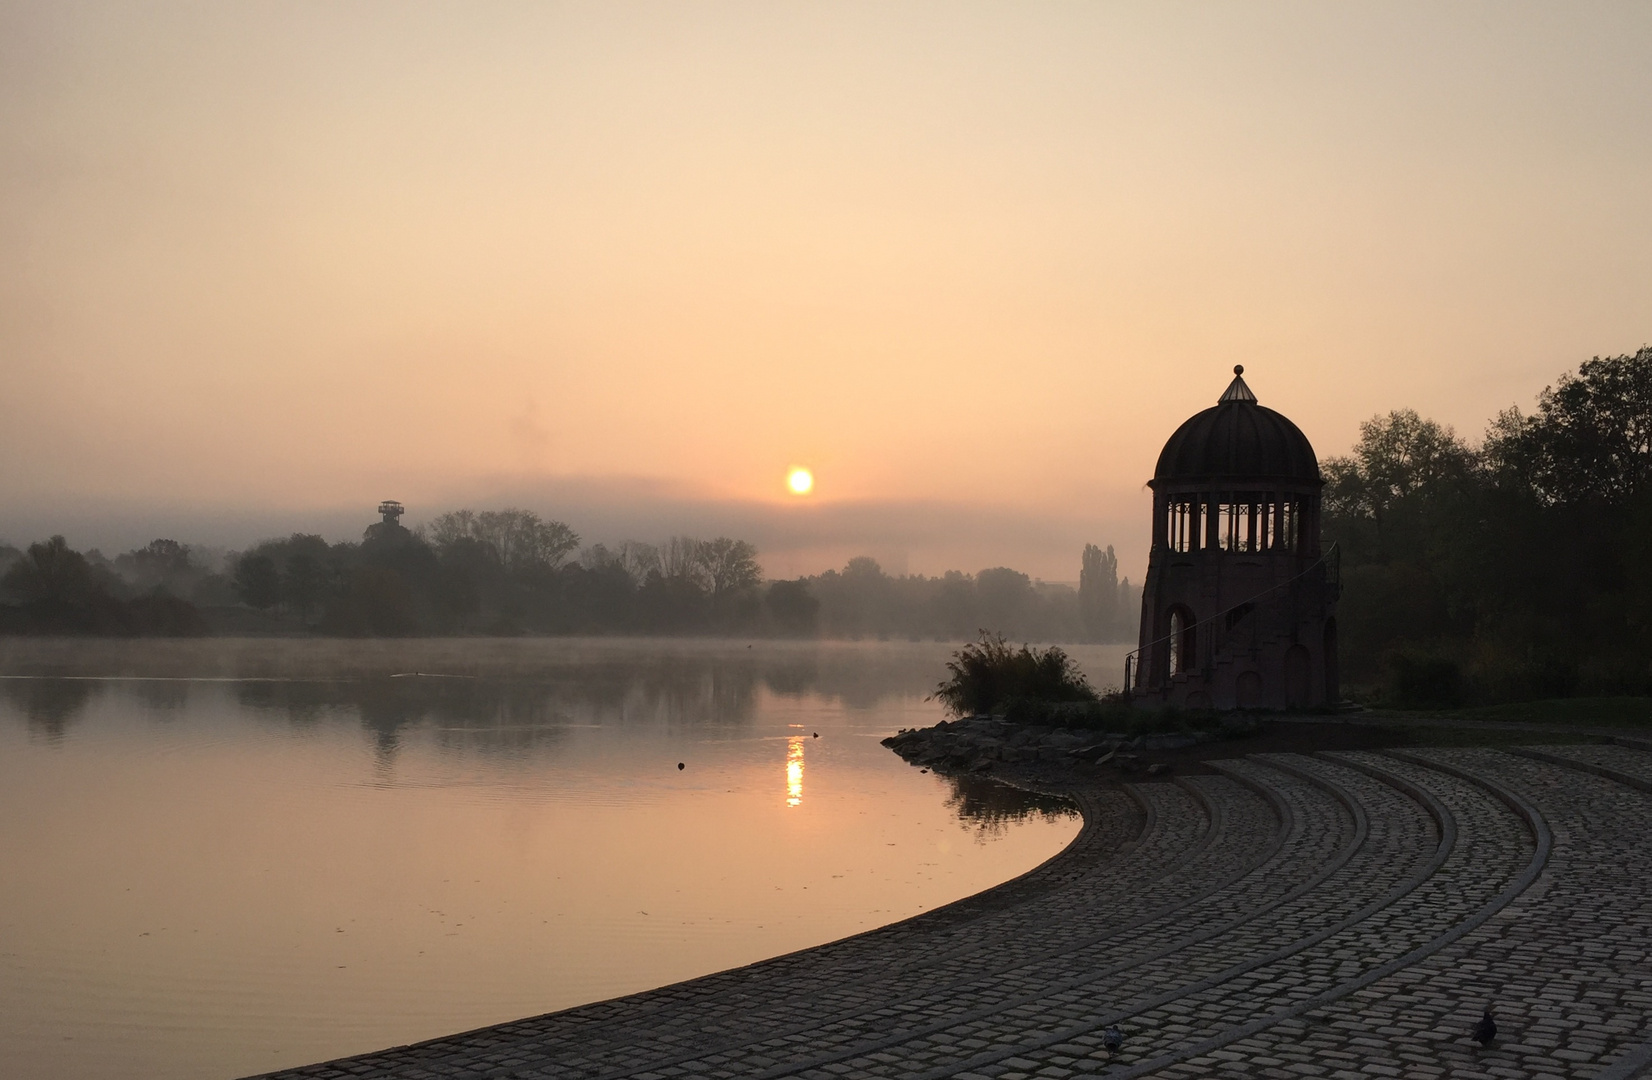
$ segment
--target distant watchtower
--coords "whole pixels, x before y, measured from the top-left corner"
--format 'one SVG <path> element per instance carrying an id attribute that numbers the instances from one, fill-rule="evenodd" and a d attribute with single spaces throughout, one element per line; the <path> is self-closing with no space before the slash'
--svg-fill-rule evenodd
<path id="1" fill-rule="evenodd" d="M 1320 551 L 1321 480 L 1316 455 L 1303 433 L 1285 416 L 1260 405 L 1236 366 L 1235 377 L 1216 404 L 1185 421 L 1166 443 L 1149 486 L 1153 492 L 1152 546 L 1144 587 L 1139 649 L 1127 659 L 1125 686 L 1138 703 L 1217 709 L 1316 706 L 1339 701 L 1335 609 L 1339 589 L 1336 550 Z"/>
<path id="2" fill-rule="evenodd" d="M 399 520 L 405 511 L 403 506 L 399 501 L 391 500 L 385 500 L 379 504 L 378 511 L 382 516 L 382 524 L 389 526 L 399 526 Z"/>

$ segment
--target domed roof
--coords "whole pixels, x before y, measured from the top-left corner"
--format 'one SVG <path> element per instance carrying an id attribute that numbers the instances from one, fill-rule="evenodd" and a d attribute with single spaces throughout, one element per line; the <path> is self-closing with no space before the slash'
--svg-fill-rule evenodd
<path id="1" fill-rule="evenodd" d="M 1312 483 L 1321 482 L 1317 458 L 1307 438 L 1295 424 L 1281 414 L 1258 404 L 1255 396 L 1242 379 L 1243 366 L 1236 366 L 1234 379 L 1215 406 L 1199 412 L 1182 424 L 1166 443 L 1155 469 L 1154 482 L 1202 479 L 1279 480 Z"/>

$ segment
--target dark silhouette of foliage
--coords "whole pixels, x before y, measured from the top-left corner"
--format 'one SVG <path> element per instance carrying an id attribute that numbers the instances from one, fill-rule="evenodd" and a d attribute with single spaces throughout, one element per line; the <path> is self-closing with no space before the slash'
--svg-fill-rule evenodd
<path id="1" fill-rule="evenodd" d="M 819 601 L 811 594 L 807 581 L 800 579 L 793 581 L 775 581 L 769 587 L 763 599 L 775 630 L 785 636 L 805 637 L 814 635 L 818 625 Z"/>
<path id="2" fill-rule="evenodd" d="M 280 574 L 273 558 L 266 554 L 254 553 L 242 557 L 237 563 L 234 577 L 236 592 L 245 603 L 254 608 L 267 609 L 275 606 L 282 598 Z"/>
<path id="3" fill-rule="evenodd" d="M 1082 552 L 1079 591 L 1080 615 L 1086 639 L 1092 641 L 1113 641 L 1124 637 L 1136 613 L 1126 610 L 1120 586 L 1117 557 L 1111 544 L 1104 549 L 1094 544 L 1086 544 Z"/>
<path id="4" fill-rule="evenodd" d="M 1528 418 L 1512 408 L 1498 417 L 1488 435 L 1485 450 L 1488 466 L 1507 484 L 1522 487 L 1547 504 L 1573 504 L 1592 500 L 1620 506 L 1647 490 L 1652 476 L 1652 347 L 1643 347 L 1634 355 L 1592 359 L 1581 364 L 1576 374 L 1566 373 L 1540 395 L 1536 412 Z"/>
<path id="5" fill-rule="evenodd" d="M 203 633 L 205 626 L 193 604 L 159 590 L 130 600 L 117 596 L 120 580 L 71 547 L 61 535 L 31 545 L 23 557 L 12 562 L 0 580 L 0 593 L 16 604 L 0 621 L 9 632 L 59 635 L 182 636 Z"/>
<path id="6" fill-rule="evenodd" d="M 761 570 L 757 561 L 757 549 L 748 542 L 722 536 L 700 544 L 696 554 L 699 564 L 704 570 L 713 599 L 717 600 L 742 590 L 754 588 L 762 582 Z"/>
<path id="7" fill-rule="evenodd" d="M 514 572 L 531 567 L 558 568 L 579 545 L 579 537 L 570 527 L 559 521 L 546 521 L 533 512 L 515 508 L 474 513 L 469 510 L 454 511 L 439 516 L 428 528 L 430 541 L 438 551 L 461 539 L 475 540 L 491 548 L 501 564 Z"/>
<path id="8" fill-rule="evenodd" d="M 1368 420 L 1352 455 L 1326 460 L 1325 534 L 1341 547 L 1343 592 L 1338 616 L 1344 669 L 1349 683 L 1390 702 L 1441 707 L 1446 703 L 1506 701 L 1579 693 L 1652 692 L 1652 527 L 1652 348 L 1634 354 L 1588 361 L 1543 392 L 1532 417 L 1511 409 L 1494 419 L 1478 448 L 1410 410 Z"/>
<path id="9" fill-rule="evenodd" d="M 11 549 L 12 607 L 0 606 L 0 632 L 147 633 L 317 633 L 343 635 L 694 634 L 863 637 L 958 640 L 983 625 L 1026 639 L 1076 640 L 1086 635 L 1074 589 L 1046 584 L 1005 566 L 935 577 L 887 574 L 871 556 L 853 557 L 842 570 L 790 581 L 764 582 L 755 545 L 737 538 L 672 536 L 659 546 L 627 540 L 613 547 L 594 543 L 569 560 L 578 536 L 566 525 L 516 508 L 499 511 L 453 511 L 414 531 L 393 520 L 372 522 L 357 543 L 328 543 L 322 536 L 298 533 L 261 542 L 236 556 L 203 555 L 176 540 L 159 540 L 110 560 L 71 551 L 61 540 L 46 542 L 35 559 Z M 67 610 L 14 606 L 44 589 L 48 577 L 60 593 L 73 578 L 104 599 Z M 1130 588 L 1114 584 L 1118 602 L 1131 606 Z"/>

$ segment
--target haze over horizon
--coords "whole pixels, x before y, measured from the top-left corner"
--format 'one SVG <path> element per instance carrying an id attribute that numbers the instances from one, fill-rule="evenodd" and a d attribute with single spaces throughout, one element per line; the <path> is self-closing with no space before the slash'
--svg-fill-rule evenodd
<path id="1" fill-rule="evenodd" d="M 1075 580 L 1083 542 L 1113 543 L 1133 580 L 1146 562 L 1146 480 L 1169 432 L 1220 394 L 1237 362 L 1262 402 L 1295 420 L 1323 457 L 1346 452 L 1367 416 L 1409 406 L 1476 439 L 1499 409 L 1520 405 L 1587 357 L 1631 352 L 1652 339 L 1651 119 L 1642 85 L 1652 8 L 1636 4 L 1193 7 L 1049 5 L 175 5 L 0 3 L 0 539 L 22 544 L 55 531 L 109 551 L 162 536 L 234 547 L 295 529 L 354 539 L 381 497 L 403 500 L 412 525 L 454 507 L 519 504 L 569 523 L 589 541 L 726 533 L 756 542 L 771 576 L 814 573 L 865 551 L 896 573 L 1008 565 L 1051 580 Z M 814 471 L 812 494 L 787 493 L 788 468 Z"/>

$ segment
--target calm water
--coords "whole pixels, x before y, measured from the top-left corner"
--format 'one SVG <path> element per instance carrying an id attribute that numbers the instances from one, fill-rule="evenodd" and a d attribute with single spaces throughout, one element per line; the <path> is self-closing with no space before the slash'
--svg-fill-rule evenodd
<path id="1" fill-rule="evenodd" d="M 964 788 L 907 766 L 877 742 L 898 727 L 930 724 L 940 714 L 922 696 L 942 676 L 946 645 L 794 645 L 686 642 L 266 642 L 4 644 L 0 657 L 0 1056 L 8 1075 L 36 1077 L 227 1077 L 396 1044 L 657 986 L 851 934 L 934 907 L 1018 874 L 1058 852 L 1080 825 L 1063 807 L 982 782 Z M 1080 658 L 1104 682 L 1123 650 L 1092 650 Z"/>

